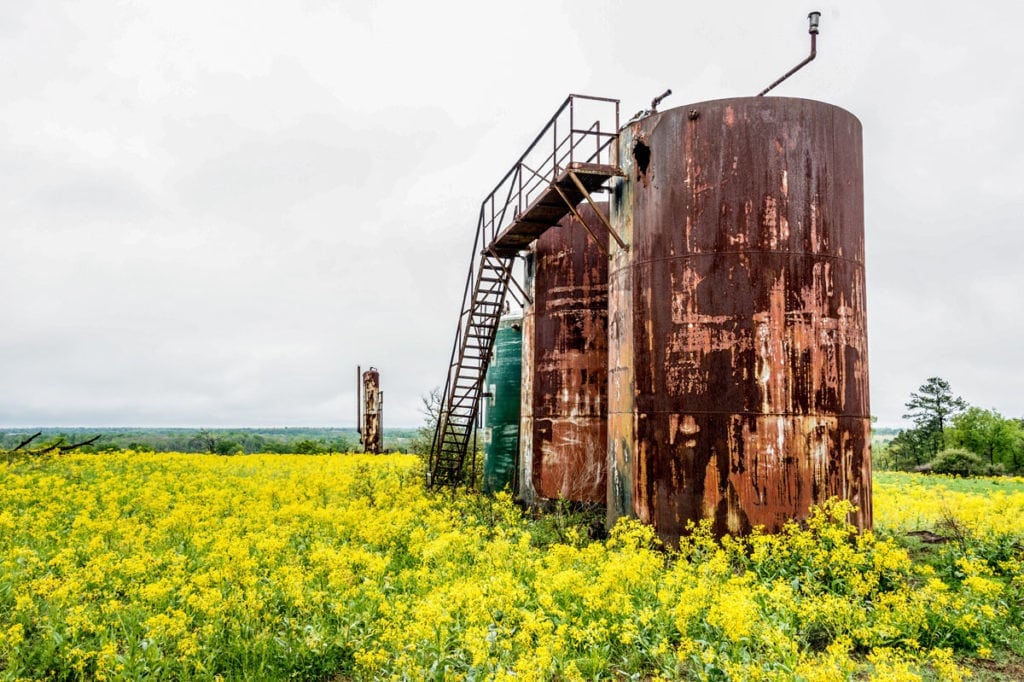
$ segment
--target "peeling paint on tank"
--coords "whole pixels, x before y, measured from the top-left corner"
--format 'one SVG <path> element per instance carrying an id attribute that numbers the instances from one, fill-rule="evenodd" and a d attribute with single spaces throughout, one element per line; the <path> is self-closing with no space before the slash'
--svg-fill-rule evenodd
<path id="1" fill-rule="evenodd" d="M 610 221 L 626 245 L 624 249 L 616 243 L 610 244 L 608 303 L 609 344 L 608 371 L 608 435 L 607 458 L 610 481 L 607 492 L 607 524 L 609 529 L 619 517 L 634 515 L 633 493 L 634 483 L 633 467 L 636 460 L 634 449 L 637 416 L 634 403 L 632 285 L 632 274 L 630 260 L 633 238 L 633 220 L 632 211 L 636 182 L 619 179 L 613 183 L 609 211 Z M 634 178 L 634 157 L 625 151 L 634 148 L 633 128 L 626 128 L 620 132 L 619 161 L 626 178 Z"/>
<path id="2" fill-rule="evenodd" d="M 521 389 L 518 474 L 517 479 L 517 499 L 528 505 L 534 504 L 537 496 L 533 483 L 534 449 L 534 421 L 533 406 L 535 326 L 535 307 L 529 302 L 524 307 L 521 345 L 522 349 L 522 376 Z M 534 296 L 534 256 L 532 250 L 526 256 L 524 286 L 531 301 Z"/>
<path id="3" fill-rule="evenodd" d="M 570 216 L 543 234 L 535 244 L 533 377 L 532 396 L 533 429 L 531 446 L 533 459 L 530 475 L 538 498 L 594 502 L 603 502 L 607 499 L 608 313 L 607 283 L 608 279 L 608 234 L 601 220 L 587 203 L 576 209 L 602 242 L 599 246 L 575 217 Z"/>

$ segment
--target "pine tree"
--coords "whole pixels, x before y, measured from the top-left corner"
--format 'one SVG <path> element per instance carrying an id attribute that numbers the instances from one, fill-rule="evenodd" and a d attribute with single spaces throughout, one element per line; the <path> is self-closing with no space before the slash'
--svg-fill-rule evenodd
<path id="1" fill-rule="evenodd" d="M 945 445 L 945 428 L 952 418 L 967 408 L 968 404 L 959 396 L 954 397 L 949 382 L 939 377 L 931 377 L 915 392 L 911 394 L 910 399 L 905 405 L 908 411 L 903 417 L 914 422 L 918 430 L 931 445 L 932 455 L 937 454 Z"/>

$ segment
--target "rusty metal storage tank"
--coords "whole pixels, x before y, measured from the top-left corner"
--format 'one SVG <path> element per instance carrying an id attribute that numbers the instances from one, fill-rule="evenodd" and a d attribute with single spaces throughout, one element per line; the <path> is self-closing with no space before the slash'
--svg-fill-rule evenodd
<path id="1" fill-rule="evenodd" d="M 374 366 L 361 374 L 361 387 L 357 385 L 357 403 L 362 400 L 362 417 L 357 419 L 357 427 L 360 438 L 360 442 L 367 453 L 379 454 L 383 448 L 383 431 L 382 424 L 383 394 L 380 390 L 380 379 L 379 372 Z"/>
<path id="2" fill-rule="evenodd" d="M 522 454 L 520 496 L 530 502 L 547 499 L 602 503 L 606 500 L 607 434 L 607 313 L 608 233 L 602 220 L 587 202 L 576 208 L 586 227 L 572 213 L 546 232 L 534 243 L 530 284 L 533 305 L 527 307 L 524 340 Z M 607 203 L 595 205 L 607 217 Z"/>
<path id="3" fill-rule="evenodd" d="M 484 422 L 485 432 L 483 475 L 483 490 L 489 493 L 512 488 L 514 484 L 519 435 L 522 356 L 522 314 L 503 316 L 499 321 L 494 343 L 494 353 L 485 376 L 485 394 L 486 405 Z"/>
<path id="4" fill-rule="evenodd" d="M 626 514 L 653 524 L 660 537 L 674 543 L 692 520 L 712 519 L 716 533 L 743 533 L 760 524 L 774 532 L 787 520 L 806 518 L 809 508 L 833 496 L 851 500 L 859 509 L 850 520 L 863 529 L 872 524 L 867 345 L 865 311 L 862 143 L 860 122 L 851 113 L 826 103 L 795 98 L 753 97 L 701 102 L 650 115 L 623 128 L 619 142 L 619 161 L 627 177 L 616 186 L 611 208 L 612 224 L 629 248 L 613 248 L 609 287 L 609 521 Z"/>

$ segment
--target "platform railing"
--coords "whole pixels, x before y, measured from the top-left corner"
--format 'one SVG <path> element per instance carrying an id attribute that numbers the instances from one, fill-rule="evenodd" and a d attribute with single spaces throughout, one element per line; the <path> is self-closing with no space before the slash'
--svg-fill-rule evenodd
<path id="1" fill-rule="evenodd" d="M 619 123 L 619 100 L 572 94 L 565 100 L 524 153 L 510 169 L 483 202 L 480 217 L 480 235 L 484 244 L 489 244 L 565 171 L 578 164 L 616 165 L 616 145 Z"/>

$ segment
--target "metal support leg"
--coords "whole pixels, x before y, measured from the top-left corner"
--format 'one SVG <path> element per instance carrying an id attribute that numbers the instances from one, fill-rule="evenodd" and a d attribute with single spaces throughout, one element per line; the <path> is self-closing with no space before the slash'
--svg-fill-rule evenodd
<path id="1" fill-rule="evenodd" d="M 606 257 L 610 257 L 609 252 L 597 237 L 586 222 L 579 213 L 575 207 L 564 193 L 556 184 L 551 185 L 558 193 L 568 207 L 573 216 L 583 225 L 594 241 L 597 246 Z"/>
<path id="2" fill-rule="evenodd" d="M 604 224 L 609 233 L 617 243 L 620 248 L 628 250 L 629 247 L 626 244 L 612 227 L 609 221 L 597 207 L 586 188 L 575 173 L 570 170 L 567 174 L 584 196 L 584 197 Z"/>

